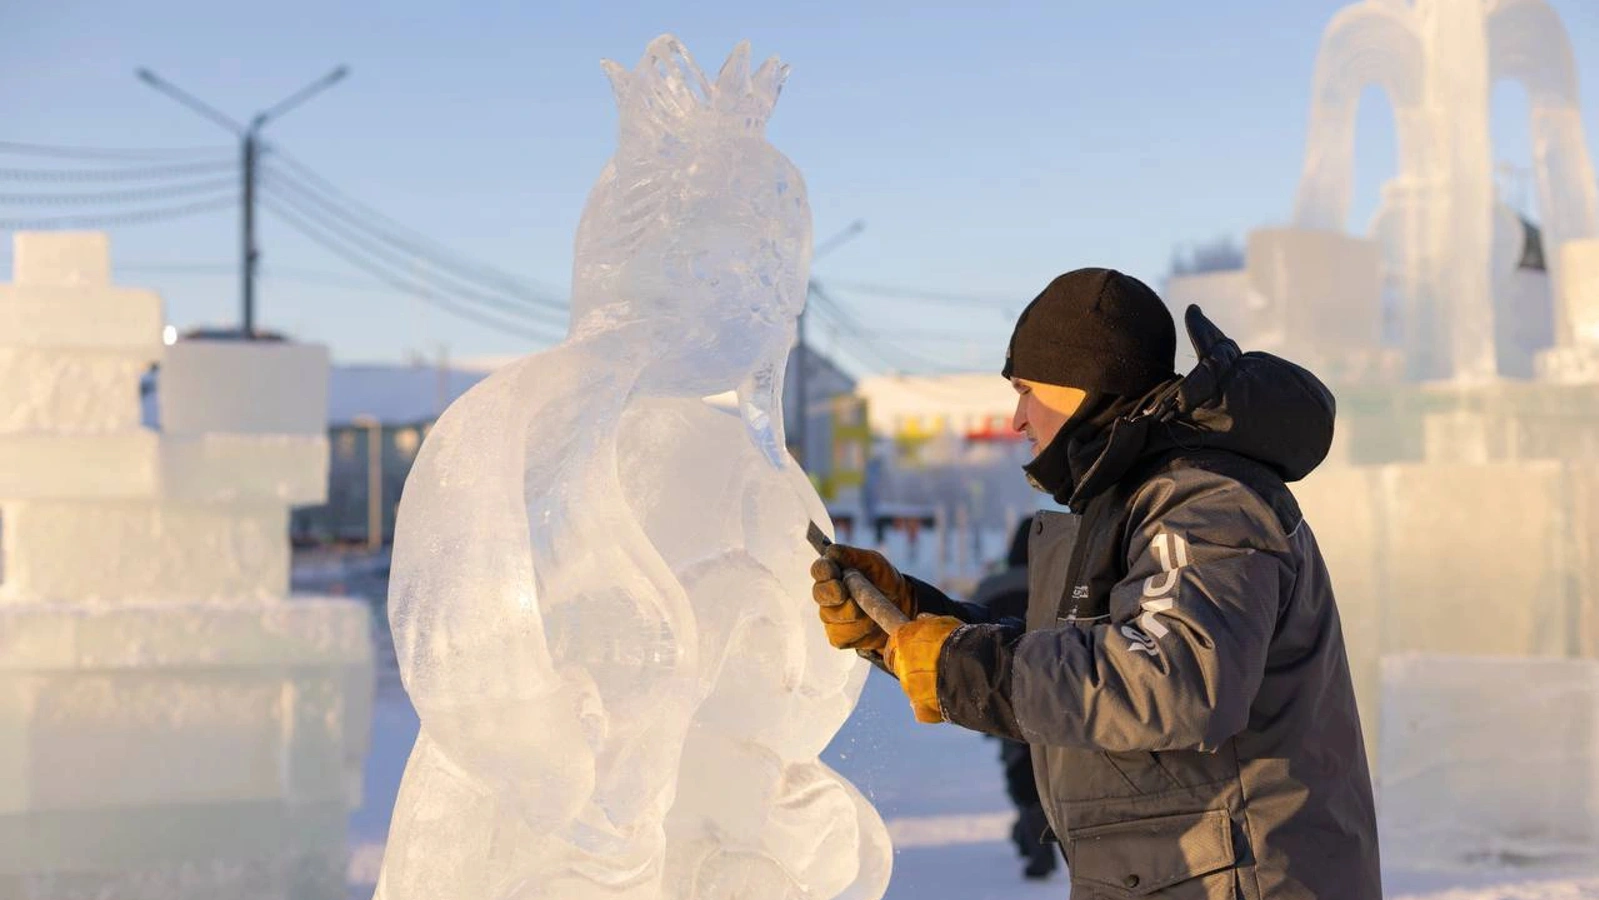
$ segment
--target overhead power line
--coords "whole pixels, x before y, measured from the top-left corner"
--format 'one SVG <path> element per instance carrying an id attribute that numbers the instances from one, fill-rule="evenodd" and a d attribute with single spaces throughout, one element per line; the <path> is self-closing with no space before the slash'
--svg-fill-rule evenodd
<path id="1" fill-rule="evenodd" d="M 346 194 L 328 180 L 275 146 L 267 147 L 265 174 L 381 239 L 413 254 L 427 257 L 438 268 L 450 271 L 486 286 L 492 286 L 526 298 L 536 298 L 539 304 L 564 312 L 567 304 L 546 288 L 526 278 L 463 255 Z"/>
<path id="2" fill-rule="evenodd" d="M 55 169 L 45 170 L 0 168 L 0 180 L 47 182 L 109 182 L 180 178 L 188 176 L 220 173 L 235 170 L 238 164 L 232 161 L 221 160 L 212 162 L 177 163 L 173 164 L 94 169 Z"/>
<path id="3" fill-rule="evenodd" d="M 407 272 L 410 283 L 430 284 L 438 294 L 470 300 L 510 315 L 521 317 L 547 327 L 564 329 L 564 318 L 546 306 L 528 302 L 527 298 L 511 297 L 502 292 L 486 290 L 457 277 L 431 272 L 418 266 L 419 257 L 386 244 L 343 219 L 307 203 L 299 196 L 282 191 L 276 181 L 268 181 L 265 194 L 276 201 L 275 210 L 286 208 L 338 238 L 345 244 L 357 248 L 369 259 L 376 257 L 387 268 Z"/>
<path id="4" fill-rule="evenodd" d="M 944 360 L 934 359 L 911 351 L 892 341 L 866 336 L 873 333 L 871 329 L 864 328 L 855 317 L 835 301 L 821 284 L 813 280 L 809 288 L 815 310 L 836 323 L 835 337 L 849 349 L 853 357 L 876 359 L 880 365 L 868 366 L 872 370 L 886 369 L 904 372 L 945 373 L 960 370 Z"/>
<path id="5" fill-rule="evenodd" d="M 227 196 L 182 205 L 132 211 L 114 214 L 91 214 L 31 219 L 18 219 L 0 220 L 0 230 L 92 229 L 118 225 L 140 224 L 189 216 L 237 206 L 237 197 Z"/>
<path id="6" fill-rule="evenodd" d="M 550 333 L 531 330 L 530 326 L 538 323 L 516 323 L 457 301 L 450 296 L 430 286 L 396 276 L 388 266 L 349 246 L 344 239 L 305 217 L 275 197 L 268 196 L 261 199 L 263 205 L 287 224 L 350 264 L 367 272 L 375 278 L 399 291 L 415 297 L 460 317 L 503 333 L 509 333 L 535 342 L 552 342 L 558 338 Z"/>
<path id="7" fill-rule="evenodd" d="M 212 193 L 223 190 L 234 190 L 236 183 L 232 175 L 222 178 L 153 187 L 91 193 L 64 193 L 24 194 L 0 193 L 0 205 L 70 205 L 113 204 L 161 199 L 199 193 Z"/>
<path id="8" fill-rule="evenodd" d="M 226 148 L 212 147 L 166 148 L 97 148 L 75 147 L 12 141 L 0 141 L 0 154 L 67 159 L 146 160 L 201 156 L 225 157 L 231 152 Z"/>

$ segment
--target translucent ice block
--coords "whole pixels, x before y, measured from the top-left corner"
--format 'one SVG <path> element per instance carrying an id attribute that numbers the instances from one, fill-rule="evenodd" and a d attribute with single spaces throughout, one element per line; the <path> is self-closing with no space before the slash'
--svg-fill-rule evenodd
<path id="1" fill-rule="evenodd" d="M 140 428 L 140 378 L 150 362 L 140 354 L 61 354 L 32 349 L 0 348 L 0 434 L 39 432 L 103 434 Z"/>
<path id="2" fill-rule="evenodd" d="M 209 433 L 322 435 L 326 433 L 329 359 L 326 347 L 287 343 L 190 340 L 180 342 L 167 350 L 159 380 L 160 421 L 164 432 L 175 435 Z"/>
<path id="3" fill-rule="evenodd" d="M 0 498 L 7 500 L 110 500 L 155 497 L 158 486 L 158 436 L 152 431 L 142 429 L 97 435 L 79 435 L 32 432 L 24 434 L 0 434 Z"/>
<path id="4" fill-rule="evenodd" d="M 333 598 L 302 598 L 252 607 L 28 605 L 0 608 L 0 897 L 210 898 L 214 897 L 341 898 L 346 818 L 355 802 L 366 746 L 373 681 L 369 610 L 362 602 Z"/>
<path id="5" fill-rule="evenodd" d="M 1556 250 L 1561 271 L 1560 284 L 1561 297 L 1557 306 L 1557 317 L 1562 326 L 1563 336 L 1568 343 L 1599 347 L 1599 238 L 1568 241 Z"/>
<path id="6" fill-rule="evenodd" d="M 1262 229 L 1249 233 L 1246 256 L 1250 287 L 1274 310 L 1284 338 L 1283 349 L 1296 359 L 1332 358 L 1343 352 L 1365 352 L 1378 345 L 1382 334 L 1381 276 L 1378 245 L 1372 241 L 1335 232 L 1298 229 Z"/>
<path id="7" fill-rule="evenodd" d="M 1379 628 L 1384 584 L 1379 562 L 1379 544 L 1383 526 L 1377 501 L 1381 488 L 1381 471 L 1372 467 L 1323 467 L 1292 488 L 1324 557 L 1337 603 L 1370 762 L 1375 762 L 1379 721 L 1379 663 L 1382 646 Z"/>
<path id="8" fill-rule="evenodd" d="M 42 501 L 10 504 L 5 511 L 5 581 L 0 586 L 0 600 L 155 602 L 247 602 L 285 596 L 288 588 L 289 558 L 287 511 L 281 505 L 219 506 L 134 501 L 96 504 Z"/>
<path id="9" fill-rule="evenodd" d="M 13 235 L 14 279 L 19 285 L 66 287 L 98 287 L 110 284 L 110 256 L 108 235 L 103 232 L 18 232 Z"/>
<path id="10" fill-rule="evenodd" d="M 0 334 L 9 346 L 130 350 L 143 350 L 152 360 L 159 355 L 164 324 L 160 297 L 151 291 L 103 287 L 62 287 L 13 284 L 0 286 Z"/>
<path id="11" fill-rule="evenodd" d="M 1564 655 L 1579 638 L 1567 621 L 1573 598 L 1569 576 L 1577 574 L 1568 548 L 1572 535 L 1565 502 L 1573 486 L 1566 467 L 1554 461 L 1520 461 L 1484 464 L 1402 464 L 1385 467 L 1381 501 L 1384 505 L 1384 529 L 1378 542 L 1379 564 L 1385 573 L 1383 636 L 1386 650 L 1489 655 Z"/>
<path id="12" fill-rule="evenodd" d="M 315 505 L 327 500 L 330 448 L 325 434 L 213 434 L 165 436 L 162 442 L 162 493 L 166 498 L 191 503 L 279 503 L 287 505 Z"/>

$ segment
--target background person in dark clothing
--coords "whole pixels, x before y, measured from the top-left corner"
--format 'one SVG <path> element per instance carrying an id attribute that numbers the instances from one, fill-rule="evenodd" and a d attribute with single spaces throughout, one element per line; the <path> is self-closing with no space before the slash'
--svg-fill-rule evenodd
<path id="1" fill-rule="evenodd" d="M 1030 747 L 1024 742 L 991 735 L 998 743 L 1007 794 L 1019 814 L 1012 828 L 1012 838 L 1020 855 L 1027 860 L 1022 873 L 1030 880 L 1047 878 L 1058 867 L 1057 851 L 1053 843 L 1044 840 L 1048 825 L 1034 778 Z M 1027 550 L 1034 520 L 1029 517 L 1020 521 L 1012 536 L 1007 555 L 997 570 L 980 581 L 973 593 L 972 602 L 984 608 L 995 620 L 1006 619 L 1025 620 L 1027 603 Z"/>
<path id="2" fill-rule="evenodd" d="M 1074 897 L 1176 897 L 1263 900 L 1378 900 L 1381 889 L 1374 802 L 1337 606 L 1317 542 L 1287 486 L 1320 465 L 1333 440 L 1334 398 L 1310 372 L 1267 353 L 1244 353 L 1192 306 L 1185 321 L 1199 363 L 1185 378 L 1174 374 L 1175 328 L 1163 302 L 1143 283 L 1110 269 L 1085 269 L 1061 275 L 1030 304 L 1017 322 L 1003 373 L 1019 393 L 1014 426 L 1034 441 L 1028 477 L 1073 513 L 1038 513 L 1029 549 L 1029 599 L 1025 628 L 903 575 L 875 552 L 834 544 L 811 568 L 820 616 L 832 645 L 878 653 L 899 681 L 919 722 L 944 722 L 1029 743 L 1045 816 L 1065 846 Z M 889 635 L 864 614 L 841 582 L 842 568 L 857 569 L 912 620 Z"/>

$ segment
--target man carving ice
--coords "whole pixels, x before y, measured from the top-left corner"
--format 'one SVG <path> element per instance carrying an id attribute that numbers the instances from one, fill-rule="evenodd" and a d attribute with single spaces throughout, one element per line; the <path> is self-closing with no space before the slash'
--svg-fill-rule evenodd
<path id="1" fill-rule="evenodd" d="M 898 678 L 919 721 L 949 723 L 1029 743 L 1047 818 L 1063 844 L 1076 897 L 1380 898 L 1381 894 L 1373 797 L 1340 624 L 1327 569 L 1286 483 L 1301 478 L 1322 461 L 1331 442 L 1334 398 L 1311 373 L 1268 354 L 1244 353 L 1192 307 L 1185 320 L 1200 363 L 1186 378 L 1174 375 L 1175 325 L 1160 298 L 1137 279 L 1106 269 L 1081 269 L 1058 277 L 1025 309 L 1015 327 L 1003 371 L 1019 394 L 1013 426 L 1034 444 L 1028 478 L 1074 513 L 1039 513 L 1031 538 L 1028 621 L 998 620 L 898 571 L 878 553 L 836 544 L 812 567 L 813 593 L 831 644 L 871 655 Z M 846 568 L 857 569 L 912 619 L 890 636 L 862 612 L 840 580 Z"/>

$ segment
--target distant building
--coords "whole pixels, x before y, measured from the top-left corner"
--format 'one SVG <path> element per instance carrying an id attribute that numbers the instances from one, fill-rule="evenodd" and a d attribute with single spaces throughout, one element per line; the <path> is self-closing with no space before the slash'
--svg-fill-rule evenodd
<path id="1" fill-rule="evenodd" d="M 1009 384 L 995 372 L 924 376 L 888 375 L 861 379 L 855 393 L 863 400 L 873 441 L 873 466 L 863 494 L 863 514 L 871 519 L 887 510 L 932 515 L 939 510 L 952 516 L 962 509 L 973 524 L 982 527 L 1011 528 L 1016 517 L 1036 509 L 1046 498 L 1029 486 L 1020 469 L 1031 457 L 1030 445 L 1011 426 L 1017 398 Z"/>

